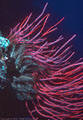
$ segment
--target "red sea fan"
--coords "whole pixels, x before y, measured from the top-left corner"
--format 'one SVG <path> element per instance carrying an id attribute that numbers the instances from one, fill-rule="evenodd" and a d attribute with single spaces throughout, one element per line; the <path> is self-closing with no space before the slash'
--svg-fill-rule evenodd
<path id="1" fill-rule="evenodd" d="M 34 71 L 32 67 L 31 70 L 33 72 L 31 72 L 34 79 L 34 84 L 33 88 L 36 92 L 35 98 L 34 98 L 30 101 L 26 100 L 25 104 L 27 109 L 34 120 L 40 120 L 44 119 L 55 120 L 63 120 L 69 118 L 69 119 L 73 118 L 78 119 L 82 119 L 83 116 L 82 111 L 83 107 L 83 103 L 82 98 L 83 100 L 82 92 L 83 84 L 82 86 L 83 78 L 83 65 L 82 58 L 76 62 L 72 63 L 70 59 L 71 59 L 74 53 L 75 52 L 71 52 L 71 47 L 69 44 L 72 39 L 77 35 L 73 35 L 69 40 L 64 43 L 63 44 L 64 39 L 62 35 L 58 37 L 55 41 L 49 42 L 48 43 L 48 39 L 47 35 L 52 32 L 56 30 L 57 30 L 57 25 L 61 22 L 62 22 L 64 18 L 61 19 L 61 20 L 44 32 L 44 28 L 47 22 L 47 20 L 50 14 L 49 13 L 42 17 L 44 14 L 45 10 L 47 6 L 47 2 L 42 12 L 34 21 L 30 23 L 30 19 L 32 15 L 32 13 L 24 19 L 24 20 L 21 24 L 17 24 L 15 28 L 11 30 L 11 31 L 7 38 L 13 43 L 17 44 L 22 43 L 27 45 L 27 47 L 25 50 L 25 54 L 32 57 L 32 62 L 34 62 L 38 65 L 40 69 Z"/>

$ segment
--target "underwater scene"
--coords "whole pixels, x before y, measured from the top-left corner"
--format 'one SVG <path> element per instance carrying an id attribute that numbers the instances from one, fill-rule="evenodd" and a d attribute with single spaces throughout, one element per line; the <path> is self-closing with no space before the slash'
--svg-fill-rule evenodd
<path id="1" fill-rule="evenodd" d="M 81 0 L 69 0 L 71 1 L 63 0 L 5 0 L 0 0 L 0 120 L 83 120 L 83 46 L 83 17 L 82 13 L 83 9 L 82 5 L 83 3 Z"/>

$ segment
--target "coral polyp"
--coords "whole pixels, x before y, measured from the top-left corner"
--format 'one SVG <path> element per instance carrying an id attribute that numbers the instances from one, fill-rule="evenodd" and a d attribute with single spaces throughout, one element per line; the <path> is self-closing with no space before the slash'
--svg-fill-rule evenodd
<path id="1" fill-rule="evenodd" d="M 6 87 L 11 86 L 11 87 L 15 92 L 17 99 L 25 101 L 25 105 L 28 111 L 34 120 L 40 120 L 44 119 L 55 120 L 63 120 L 69 118 L 81 119 L 82 117 L 83 102 L 82 99 L 83 99 L 82 92 L 83 84 L 82 86 L 83 80 L 83 63 L 82 58 L 79 60 L 75 62 L 71 62 L 71 59 L 75 52 L 72 52 L 70 42 L 76 37 L 76 33 L 64 43 L 64 38 L 61 34 L 55 41 L 48 41 L 49 37 L 47 35 L 56 30 L 57 30 L 57 25 L 63 21 L 64 17 L 54 25 L 52 26 L 44 32 L 44 29 L 50 14 L 49 13 L 44 16 L 44 13 L 47 6 L 47 2 L 41 14 L 31 22 L 30 21 L 32 14 L 32 13 L 24 19 L 22 23 L 17 24 L 10 32 L 6 39 L 10 41 L 10 43 L 4 50 L 1 59 L 3 62 L 4 70 L 4 74 L 0 74 L 0 78 L 4 76 L 5 74 L 5 80 L 3 78 L 3 82 L 1 82 L 1 84 L 4 89 L 5 87 L 4 83 L 3 85 L 4 80 L 8 83 Z M 7 59 L 3 59 L 5 55 Z M 3 44 L 1 44 L 1 50 Z M 3 68 L 0 68 L 1 72 Z"/>

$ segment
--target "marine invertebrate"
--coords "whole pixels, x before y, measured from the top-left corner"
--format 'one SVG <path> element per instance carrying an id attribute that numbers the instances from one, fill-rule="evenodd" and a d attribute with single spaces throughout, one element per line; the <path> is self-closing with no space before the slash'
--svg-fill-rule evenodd
<path id="1" fill-rule="evenodd" d="M 30 24 L 30 20 L 32 13 L 23 20 L 23 22 L 16 25 L 15 28 L 11 29 L 10 33 L 7 38 L 10 42 L 10 43 L 3 51 L 4 54 L 2 54 L 1 60 L 3 61 L 3 65 L 5 66 L 5 70 L 4 75 L 7 76 L 6 80 L 2 80 L 4 81 L 8 81 L 9 84 L 15 92 L 18 99 L 20 100 L 24 100 L 27 109 L 30 113 L 33 119 L 34 120 L 48 119 L 51 120 L 63 120 L 69 118 L 82 118 L 82 103 L 83 105 L 82 98 L 82 90 L 83 84 L 82 86 L 83 78 L 83 64 L 82 59 L 79 60 L 73 63 L 70 60 L 72 57 L 74 53 L 70 51 L 71 47 L 68 43 L 77 35 L 73 35 L 69 40 L 64 43 L 60 45 L 59 44 L 64 39 L 62 35 L 57 38 L 57 40 L 49 42 L 47 39 L 48 39 L 47 35 L 52 32 L 56 30 L 57 30 L 57 25 L 65 18 L 63 18 L 44 32 L 44 28 L 47 22 L 47 20 L 49 16 L 49 14 L 47 14 L 43 17 L 42 17 L 47 6 L 47 4 L 46 4 L 41 14 L 31 23 Z M 6 56 L 6 60 L 2 58 L 4 58 L 3 55 Z M 4 85 L 5 84 L 1 84 L 5 89 Z M 10 65 L 13 65 L 13 72 L 12 70 L 12 66 Z M 1 49 L 2 51 L 2 47 L 1 45 Z"/>

